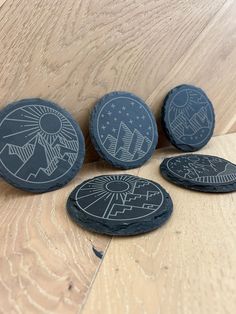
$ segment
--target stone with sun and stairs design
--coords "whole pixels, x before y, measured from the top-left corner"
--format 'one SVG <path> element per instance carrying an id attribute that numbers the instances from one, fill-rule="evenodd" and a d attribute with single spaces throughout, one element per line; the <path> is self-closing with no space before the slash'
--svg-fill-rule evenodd
<path id="1" fill-rule="evenodd" d="M 157 145 L 158 135 L 156 122 L 152 113 L 146 104 L 139 98 L 131 93 L 123 92 L 113 92 L 104 96 L 96 105 L 93 110 L 90 121 L 90 135 L 96 149 L 101 156 L 103 158 L 115 166 L 123 169 L 134 168 L 140 166 L 150 158 Z"/>
<path id="2" fill-rule="evenodd" d="M 205 146 L 212 136 L 215 123 L 214 112 L 212 104 L 202 89 L 189 85 L 180 85 L 171 90 L 167 95 L 164 101 L 162 111 L 162 122 L 164 131 L 172 144 L 179 149 L 185 151 L 196 151 Z"/>
<path id="3" fill-rule="evenodd" d="M 73 178 L 80 168 L 82 164 L 84 156 L 84 141 L 82 133 L 78 125 L 70 115 L 70 114 L 54 103 L 40 99 L 24 99 L 9 105 L 0 113 L 0 161 L 1 173 L 4 178 L 16 187 L 34 192 L 43 192 L 59 188 Z"/>
<path id="4" fill-rule="evenodd" d="M 150 231 L 162 225 L 171 215 L 173 207 L 171 199 L 168 193 L 158 184 L 149 180 L 135 176 L 123 174 L 111 175 L 99 176 L 86 181 L 77 186 L 68 198 L 67 205 L 67 209 L 69 214 L 72 219 L 82 226 L 90 230 L 95 232 L 113 235 L 129 235 L 142 233 Z"/>
<path id="5" fill-rule="evenodd" d="M 231 192 L 236 190 L 236 165 L 227 160 L 219 157 L 207 155 L 194 154 L 178 156 L 164 159 L 160 167 L 162 175 L 168 180 L 178 185 L 185 187 L 185 188 L 197 190 L 205 192 Z"/>

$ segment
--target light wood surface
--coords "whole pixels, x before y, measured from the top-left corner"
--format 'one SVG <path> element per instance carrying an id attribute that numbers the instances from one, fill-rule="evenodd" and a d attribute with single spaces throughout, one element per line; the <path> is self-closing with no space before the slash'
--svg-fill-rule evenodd
<path id="1" fill-rule="evenodd" d="M 216 125 L 214 134 L 224 134 L 236 131 L 236 112 L 235 108 L 236 98 L 236 89 L 232 87 L 232 82 L 236 82 L 236 1 L 232 0 L 227 2 L 217 14 L 212 19 L 185 54 L 181 57 L 172 69 L 160 83 L 147 100 L 151 105 L 153 112 L 160 118 L 160 110 L 162 102 L 167 90 L 169 90 L 181 82 L 187 82 L 204 88 L 212 101 L 216 112 Z"/>
<path id="2" fill-rule="evenodd" d="M 170 183 L 161 178 L 159 171 L 159 165 L 164 157 L 176 155 L 176 151 L 172 149 L 165 149 L 156 153 L 150 162 L 140 169 L 138 175 L 158 182 L 165 187 L 172 197 L 174 205 L 174 211 L 170 220 L 161 228 L 147 235 L 124 238 L 113 238 L 110 244 L 82 312 L 84 314 L 96 313 L 111 314 L 122 313 L 141 314 L 145 313 L 186 314 L 213 313 L 211 314 L 236 313 L 236 192 L 229 194 L 212 194 L 186 190 Z M 213 154 L 229 159 L 236 163 L 236 134 L 214 138 L 209 145 L 199 153 Z"/>
<path id="3" fill-rule="evenodd" d="M 74 187 L 85 179 L 101 174 L 122 172 L 109 167 L 105 162 L 90 163 L 98 158 L 89 140 L 88 129 L 89 114 L 97 99 L 112 90 L 128 90 L 145 99 L 159 121 L 160 111 L 164 95 L 174 86 L 183 83 L 191 83 L 204 88 L 212 101 L 216 112 L 216 135 L 236 132 L 236 89 L 236 0 L 139 0 L 114 1 L 110 0 L 30 0 L 0 0 L 0 108 L 17 99 L 35 97 L 50 99 L 69 110 L 81 126 L 85 136 L 88 162 L 74 180 L 61 190 L 41 195 L 33 195 L 17 190 L 0 180 L 0 313 L 64 313 L 113 313 L 121 313 L 230 314 L 236 312 L 236 272 L 235 193 L 223 195 L 204 194 L 181 189 L 163 180 L 157 170 L 163 157 L 176 154 L 176 150 L 169 148 L 158 150 L 150 161 L 141 168 L 125 172 L 156 180 L 170 192 L 174 202 L 175 210 L 169 222 L 157 231 L 144 236 L 119 239 L 96 235 L 80 228 L 68 219 L 65 209 L 66 199 Z M 236 134 L 214 137 L 201 153 L 216 154 L 236 162 Z M 159 124 L 160 146 L 168 145 Z M 99 259 L 93 250 L 103 251 L 104 259 Z"/>
<path id="4" fill-rule="evenodd" d="M 0 313 L 63 313 L 77 313 L 83 304 L 88 291 L 93 281 L 94 276 L 99 267 L 101 260 L 95 255 L 93 248 L 99 251 L 105 252 L 110 241 L 109 237 L 95 235 L 80 228 L 68 218 L 65 208 L 67 199 L 70 193 L 78 183 L 91 177 L 101 174 L 114 172 L 114 170 L 106 167 L 103 163 L 93 164 L 84 167 L 77 177 L 64 188 L 57 191 L 38 195 L 27 193 L 16 189 L 0 180 L 0 305 Z M 128 173 L 137 173 L 136 169 Z"/>
<path id="5" fill-rule="evenodd" d="M 122 1 L 102 0 L 66 0 L 30 0 L 0 0 L 0 71 L 1 75 L 0 86 L 0 108 L 17 99 L 29 97 L 41 97 L 55 101 L 69 110 L 80 124 L 86 137 L 87 161 L 98 158 L 90 142 L 88 134 L 88 121 L 90 111 L 97 99 L 112 90 L 127 90 L 135 93 L 147 101 L 157 116 L 160 108 L 163 96 L 174 85 L 189 82 L 205 88 L 214 104 L 218 119 L 217 122 L 216 135 L 236 130 L 234 104 L 236 100 L 235 88 L 231 85 L 235 78 L 236 59 L 235 18 L 235 0 L 193 0 L 189 1 L 163 0 L 126 0 Z M 160 145 L 167 144 L 161 136 Z"/>
<path id="6" fill-rule="evenodd" d="M 121 173 L 102 162 L 92 163 L 85 165 L 75 179 L 63 189 L 45 194 L 37 195 L 21 192 L 0 180 L 0 313 L 89 313 L 129 313 L 133 314 L 154 313 L 192 313 L 223 314 L 236 312 L 236 250 L 235 215 L 236 193 L 218 195 L 208 194 L 185 190 L 165 181 L 159 174 L 159 165 L 163 158 L 178 154 L 175 149 L 166 148 L 157 151 L 151 160 L 141 168 L 126 172 L 154 180 L 162 184 L 171 195 L 174 203 L 174 212 L 170 220 L 161 228 L 147 235 L 125 238 L 113 238 L 97 235 L 81 229 L 68 218 L 65 208 L 66 199 L 74 187 L 87 178 L 106 173 Z M 236 161 L 236 133 L 213 138 L 209 144 L 200 153 L 213 154 Z M 95 255 L 94 249 L 104 254 L 102 260 Z"/>

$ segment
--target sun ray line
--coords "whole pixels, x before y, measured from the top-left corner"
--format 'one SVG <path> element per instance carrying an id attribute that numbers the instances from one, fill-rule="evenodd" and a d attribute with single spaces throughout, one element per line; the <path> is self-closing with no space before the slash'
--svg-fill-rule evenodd
<path id="1" fill-rule="evenodd" d="M 40 114 L 40 117 L 43 113 L 44 115 L 44 113 L 41 108 L 41 105 L 40 107 L 38 106 L 33 105 L 33 107 L 38 114 Z"/>
<path id="2" fill-rule="evenodd" d="M 96 181 L 94 179 L 94 182 L 108 182 L 109 181 L 104 178 L 97 178 Z"/>
<path id="3" fill-rule="evenodd" d="M 64 128 L 63 127 L 63 131 L 69 134 L 74 136 L 76 134 L 69 131 Z"/>
<path id="4" fill-rule="evenodd" d="M 92 187 L 96 188 L 94 187 L 99 188 L 104 188 L 104 184 L 99 183 L 95 184 L 95 182 Z"/>
<path id="5" fill-rule="evenodd" d="M 41 114 L 39 114 L 35 109 L 34 111 L 34 107 L 33 109 L 31 105 L 30 107 L 27 108 L 31 111 L 29 113 L 33 114 L 39 118 L 40 118 Z"/>
<path id="6" fill-rule="evenodd" d="M 34 121 L 34 119 L 37 123 L 39 120 L 40 119 L 35 117 L 29 116 L 28 116 L 24 114 L 24 117 L 28 118 Z"/>
<path id="7" fill-rule="evenodd" d="M 36 127 L 38 130 L 38 126 L 30 129 L 29 129 L 17 132 L 4 136 L 3 137 L 3 138 L 7 138 L 12 136 L 20 134 L 25 132 L 29 132 L 31 130 L 35 130 Z"/>
<path id="8" fill-rule="evenodd" d="M 75 199 L 78 200 L 86 197 L 90 197 L 92 195 L 98 194 L 98 196 L 102 194 L 106 194 L 108 192 L 97 192 L 97 191 L 88 195 L 82 196 Z"/>
<path id="9" fill-rule="evenodd" d="M 92 187 L 90 188 L 81 188 L 81 192 L 83 189 L 83 191 L 86 190 L 91 190 L 104 191 L 103 189 L 97 189 L 96 187 Z"/>
<path id="10" fill-rule="evenodd" d="M 24 124 L 22 125 L 25 127 L 38 126 L 38 125 L 39 124 L 35 123 L 33 124 L 26 124 L 28 125 Z"/>
<path id="11" fill-rule="evenodd" d="M 31 112 L 24 109 L 25 108 L 20 108 L 21 110 L 34 117 L 34 119 L 38 120 L 39 116 L 34 113 Z M 29 109 L 30 109 L 30 108 L 29 107 Z"/>
<path id="12" fill-rule="evenodd" d="M 72 131 L 75 130 L 71 127 L 63 126 L 63 129 L 66 130 Z"/>
<path id="13" fill-rule="evenodd" d="M 98 201 L 105 196 L 103 194 L 101 197 L 96 200 L 85 207 L 83 208 L 84 210 L 88 208 L 92 205 Z M 107 194 L 107 193 L 106 192 L 106 194 Z"/>
<path id="14" fill-rule="evenodd" d="M 69 140 L 71 140 L 71 136 L 70 136 L 62 131 L 59 133 L 64 137 Z"/>
<path id="15" fill-rule="evenodd" d="M 34 121 L 20 119 L 8 118 L 5 119 L 5 120 L 18 122 L 33 123 L 37 124 L 37 121 L 34 122 Z"/>
<path id="16" fill-rule="evenodd" d="M 38 130 L 34 130 L 36 131 L 29 133 L 31 134 L 29 134 L 24 137 L 29 137 L 36 133 L 38 133 Z M 35 136 L 36 136 L 36 135 L 35 134 Z M 32 140 L 32 139 L 31 138 L 31 140 Z"/>

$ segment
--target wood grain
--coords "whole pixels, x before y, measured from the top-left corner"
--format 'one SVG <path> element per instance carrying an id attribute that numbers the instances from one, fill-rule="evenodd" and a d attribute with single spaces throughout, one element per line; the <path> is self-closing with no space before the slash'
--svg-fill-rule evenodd
<path id="1" fill-rule="evenodd" d="M 184 82 L 196 85 L 205 89 L 213 103 L 216 114 L 216 122 L 215 135 L 224 134 L 236 131 L 236 112 L 235 108 L 236 98 L 236 91 L 232 84 L 236 79 L 236 2 L 232 0 L 227 2 L 219 12 L 213 18 L 205 29 L 194 42 L 193 44 L 179 60 L 172 69 L 161 82 L 157 86 L 156 90 L 149 96 L 147 100 L 156 114 L 160 119 L 160 108 L 167 91 L 175 86 Z M 167 143 L 162 135 L 162 143 Z"/>
<path id="2" fill-rule="evenodd" d="M 81 307 L 101 261 L 94 253 L 93 247 L 99 251 L 105 251 L 110 241 L 109 237 L 95 235 L 80 228 L 68 218 L 65 208 L 68 195 L 79 182 L 96 175 L 115 172 L 102 163 L 92 164 L 85 166 L 77 177 L 63 189 L 45 194 L 37 195 L 27 193 L 16 189 L 1 181 L 0 186 L 0 270 L 0 313 L 77 313 Z M 133 173 L 138 172 L 134 169 Z"/>
<path id="3" fill-rule="evenodd" d="M 104 0 L 100 1 L 92 0 L 81 1 L 75 0 L 64 1 L 60 0 L 51 1 L 45 0 L 6 0 L 0 9 L 0 71 L 1 75 L 0 86 L 0 107 L 3 108 L 8 103 L 20 98 L 33 97 L 40 97 L 52 100 L 67 108 L 74 116 L 80 124 L 86 137 L 88 160 L 97 159 L 97 155 L 91 145 L 88 134 L 88 121 L 90 111 L 97 99 L 111 90 L 127 90 L 135 93 L 141 97 L 147 99 L 193 43 L 220 9 L 226 0 L 207 1 L 203 0 L 178 1 L 174 0 L 128 0 L 120 1 Z M 199 63 L 192 59 L 193 66 L 197 67 Z M 203 86 L 210 79 L 206 76 Z M 218 40 L 218 45 L 222 45 Z"/>
<path id="4" fill-rule="evenodd" d="M 144 314 L 160 313 L 193 314 L 206 313 L 223 314 L 236 312 L 236 222 L 235 215 L 236 193 L 226 194 L 206 194 L 183 189 L 165 181 L 159 173 L 159 165 L 163 158 L 177 154 L 174 149 L 163 149 L 156 153 L 150 162 L 140 169 L 139 175 L 158 182 L 163 185 L 171 195 L 174 205 L 174 211 L 170 220 L 161 228 L 147 235 L 125 238 L 113 238 L 83 310 L 82 314 L 99 313 L 108 314 L 125 313 Z M 227 158 L 236 163 L 236 134 L 216 137 L 200 153 L 213 154 Z"/>

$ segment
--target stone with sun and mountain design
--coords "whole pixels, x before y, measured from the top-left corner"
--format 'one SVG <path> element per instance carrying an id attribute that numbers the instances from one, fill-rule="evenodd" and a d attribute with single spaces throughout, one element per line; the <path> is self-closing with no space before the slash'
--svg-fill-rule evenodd
<path id="1" fill-rule="evenodd" d="M 160 166 L 161 174 L 169 181 L 183 187 L 204 192 L 214 192 L 219 193 L 236 191 L 236 165 L 229 161 L 219 157 L 215 156 L 195 154 L 187 154 L 174 157 L 164 159 L 164 160 Z"/>
<path id="2" fill-rule="evenodd" d="M 51 102 L 40 99 L 25 99 L 10 104 L 1 111 L 0 116 L 0 171 L 3 178 L 15 187 L 28 191 L 37 193 L 49 191 L 57 189 L 63 186 L 74 177 L 79 170 L 83 162 L 85 152 L 83 135 L 79 126 L 68 112 Z"/>
<path id="3" fill-rule="evenodd" d="M 177 148 L 184 151 L 189 151 L 189 152 L 198 150 L 207 144 L 211 138 L 214 130 L 215 122 L 214 110 L 211 102 L 203 90 L 197 87 L 190 85 L 180 85 L 171 90 L 164 99 L 162 110 L 162 126 L 170 142 Z"/>
<path id="4" fill-rule="evenodd" d="M 90 122 L 90 131 L 91 139 L 96 149 L 100 156 L 114 166 L 122 169 L 126 169 L 138 167 L 145 163 L 149 159 L 156 148 L 158 139 L 158 133 L 155 119 L 151 111 L 143 100 L 132 94 L 127 92 L 111 92 L 100 99 L 95 106 L 92 112 Z"/>
<path id="5" fill-rule="evenodd" d="M 167 221 L 171 214 L 173 209 L 172 201 L 168 193 L 157 183 L 140 177 L 124 174 L 110 175 L 99 176 L 88 180 L 78 185 L 70 195 L 67 202 L 67 211 L 71 218 L 77 223 L 88 230 L 103 234 L 114 235 L 118 235 L 122 236 L 139 234 L 151 231 L 159 227 Z"/>

